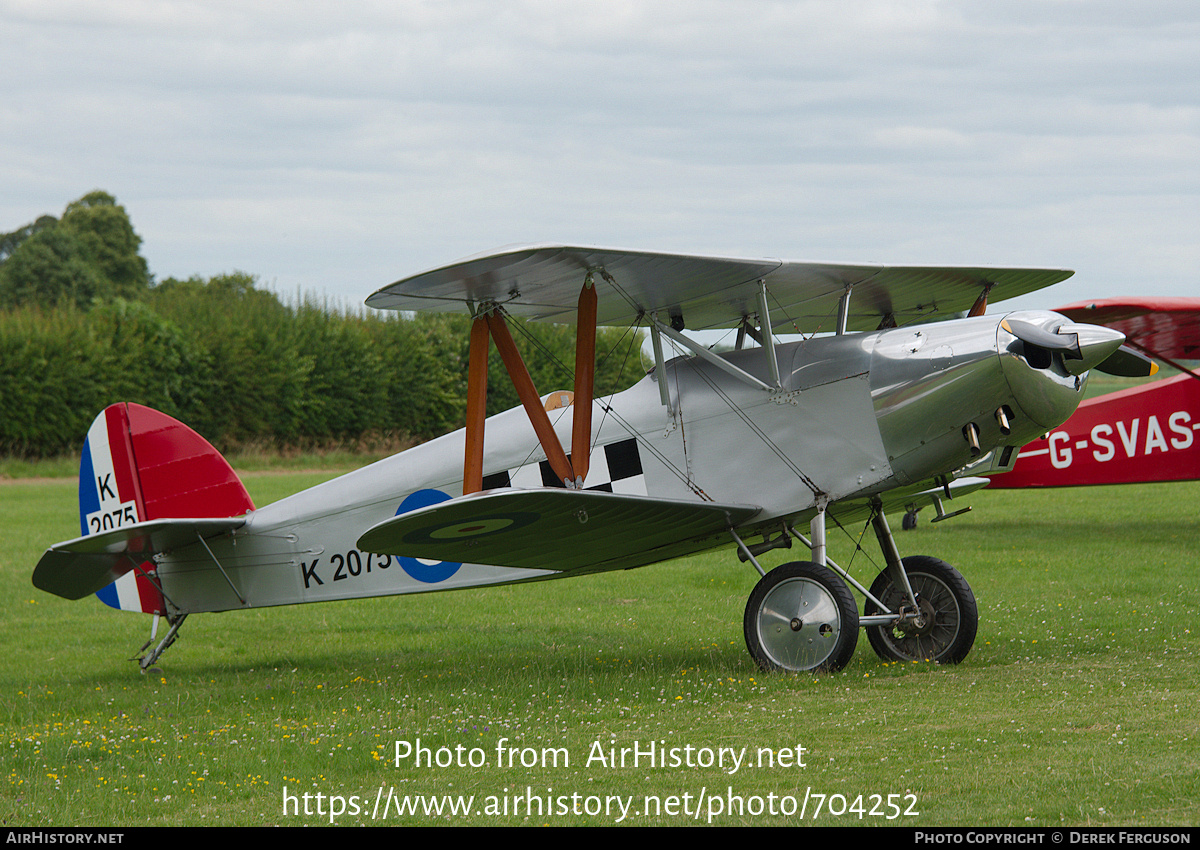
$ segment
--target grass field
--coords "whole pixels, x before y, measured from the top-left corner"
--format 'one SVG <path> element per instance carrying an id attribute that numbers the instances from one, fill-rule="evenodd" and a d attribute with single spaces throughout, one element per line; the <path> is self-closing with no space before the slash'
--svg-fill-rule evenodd
<path id="1" fill-rule="evenodd" d="M 0 483 L 0 629 L 6 650 L 0 665 L 0 818 L 6 825 L 532 824 L 579 824 L 1156 826 L 1200 824 L 1200 567 L 1200 483 L 976 494 L 972 514 L 898 535 L 903 554 L 934 554 L 958 566 L 974 587 L 982 617 L 973 653 L 958 667 L 883 663 L 863 638 L 849 667 L 834 676 L 765 675 L 753 668 L 742 639 L 742 607 L 758 576 L 729 550 L 631 572 L 505 588 L 198 616 L 188 620 L 159 677 L 142 676 L 130 658 L 149 634 L 149 618 L 111 611 L 93 599 L 70 603 L 34 590 L 28 578 L 45 545 L 78 535 L 73 482 L 62 480 Z M 246 484 L 259 505 L 328 476 L 308 473 L 249 473 Z M 880 560 L 873 543 L 857 555 L 849 538 L 831 531 L 831 556 L 869 584 Z M 621 748 L 672 750 L 684 763 L 620 765 Z M 370 820 L 377 796 L 390 792 L 419 810 Z M 472 814 L 423 812 L 420 806 L 455 802 L 473 796 Z M 747 754 L 737 770 L 701 764 L 722 751 Z M 395 758 L 419 740 L 434 765 Z M 804 555 L 775 552 L 771 565 Z"/>

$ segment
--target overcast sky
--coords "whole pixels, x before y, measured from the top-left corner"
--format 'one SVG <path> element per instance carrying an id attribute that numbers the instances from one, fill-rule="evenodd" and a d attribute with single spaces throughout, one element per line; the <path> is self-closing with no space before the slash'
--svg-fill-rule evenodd
<path id="1" fill-rule="evenodd" d="M 397 278 L 504 244 L 546 241 L 803 260 L 1069 267 L 1075 278 L 1017 304 L 1047 308 L 1079 299 L 1134 294 L 1200 296 L 1200 3 L 1195 0 L 940 0 L 492 2 L 184 2 L 180 0 L 0 0 L 0 42 L 5 93 L 0 103 L 0 232 L 10 231 L 98 187 L 114 194 L 129 212 L 157 278 L 248 271 L 281 293 L 313 292 L 350 305 Z"/>

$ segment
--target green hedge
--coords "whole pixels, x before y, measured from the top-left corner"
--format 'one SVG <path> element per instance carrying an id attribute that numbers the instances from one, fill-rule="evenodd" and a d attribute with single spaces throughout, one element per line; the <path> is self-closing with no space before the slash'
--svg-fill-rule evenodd
<path id="1" fill-rule="evenodd" d="M 182 420 L 224 450 L 246 443 L 269 443 L 279 447 L 312 446 L 356 440 L 368 434 L 426 439 L 460 427 L 463 420 L 469 319 L 459 317 L 337 312 L 310 300 L 287 306 L 273 293 L 257 288 L 253 276 L 237 273 L 208 279 L 168 280 L 150 289 L 142 299 L 113 299 L 84 309 L 65 301 L 53 308 L 18 306 L 0 310 L 0 453 L 40 458 L 77 451 L 93 418 L 104 406 L 121 400 L 146 404 Z M 571 386 L 574 335 L 570 327 L 514 323 L 514 334 L 541 393 Z M 597 394 L 619 391 L 641 376 L 636 333 L 601 330 L 598 340 Z M 489 414 L 518 404 L 494 348 L 490 363 Z"/>

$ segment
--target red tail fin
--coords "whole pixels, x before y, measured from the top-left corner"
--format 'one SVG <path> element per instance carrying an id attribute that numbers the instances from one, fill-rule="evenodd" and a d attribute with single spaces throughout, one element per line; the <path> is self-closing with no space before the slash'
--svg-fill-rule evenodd
<path id="1" fill-rule="evenodd" d="M 114 530 L 136 522 L 159 519 L 239 516 L 255 509 L 252 500 L 230 465 L 210 443 L 187 426 L 156 410 L 133 403 L 119 403 L 106 408 L 91 425 L 83 450 L 80 469 L 79 502 L 82 531 L 85 535 Z M 155 565 L 149 561 L 97 593 L 106 604 L 119 609 L 163 613 L 162 597 L 151 578 Z"/>
<path id="2" fill-rule="evenodd" d="M 136 474 L 139 480 L 144 512 L 143 519 L 238 516 L 254 509 L 254 504 L 239 478 L 219 452 L 206 440 L 189 427 L 158 411 L 138 404 L 128 403 L 114 406 L 125 409 Z"/>

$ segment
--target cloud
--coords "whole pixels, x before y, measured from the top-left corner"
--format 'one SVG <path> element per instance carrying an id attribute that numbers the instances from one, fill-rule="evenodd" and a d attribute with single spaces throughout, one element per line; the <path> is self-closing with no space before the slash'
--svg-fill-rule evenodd
<path id="1" fill-rule="evenodd" d="M 0 2 L 0 43 L 5 43 L 11 94 L 0 108 L 0 229 L 12 229 L 99 185 L 129 208 L 158 276 L 245 269 L 287 290 L 312 289 L 355 300 L 396 277 L 505 243 L 552 240 L 812 259 L 1063 265 L 1082 269 L 1072 285 L 1095 286 L 1094 298 L 1144 284 L 1131 275 L 1149 267 L 1162 294 L 1186 294 L 1197 257 L 1200 109 L 1193 87 L 1200 67 L 1200 10 L 1188 2 L 899 2 L 437 2 L 359 3 Z"/>

